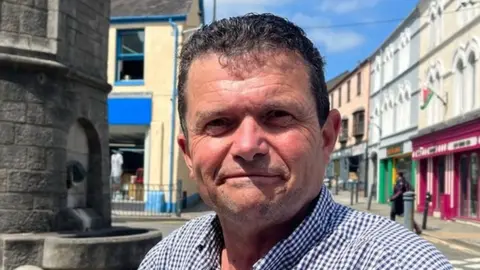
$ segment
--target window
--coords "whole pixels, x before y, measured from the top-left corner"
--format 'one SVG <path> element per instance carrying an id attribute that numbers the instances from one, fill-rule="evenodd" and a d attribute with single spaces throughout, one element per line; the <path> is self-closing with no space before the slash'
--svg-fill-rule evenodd
<path id="1" fill-rule="evenodd" d="M 472 109 L 478 107 L 478 101 L 477 103 L 478 95 L 475 90 L 476 88 L 477 90 L 477 63 L 478 61 L 476 56 L 475 53 L 471 52 L 468 56 L 467 62 L 466 73 L 465 80 L 466 78 L 466 88 L 467 96 L 471 98 L 467 99 L 469 103 L 469 108 Z"/>
<path id="2" fill-rule="evenodd" d="M 457 0 L 456 12 L 458 25 L 461 27 L 465 26 L 467 24 L 477 15 L 478 3 L 477 1 L 465 0 Z"/>
<path id="3" fill-rule="evenodd" d="M 348 119 L 342 119 L 341 126 L 342 124 L 342 128 L 340 137 L 340 141 L 342 141 L 346 142 L 348 139 Z"/>
<path id="4" fill-rule="evenodd" d="M 394 71 L 394 64 L 393 60 L 394 52 L 394 48 L 393 44 L 391 44 L 385 49 L 384 54 L 384 79 L 383 83 L 384 85 L 391 81 L 393 79 Z"/>
<path id="5" fill-rule="evenodd" d="M 399 68 L 398 72 L 401 73 L 408 69 L 408 68 L 410 64 L 410 30 L 411 29 L 407 28 L 402 33 L 400 36 L 399 49 Z"/>
<path id="6" fill-rule="evenodd" d="M 353 131 L 354 136 L 362 136 L 364 135 L 365 127 L 365 113 L 362 109 L 362 111 L 355 112 L 353 115 L 354 120 L 354 124 Z"/>
<path id="7" fill-rule="evenodd" d="M 342 99 L 342 92 L 340 87 L 338 90 L 338 107 L 341 107 Z"/>
<path id="8" fill-rule="evenodd" d="M 445 113 L 445 108 L 442 100 L 440 99 L 444 97 L 443 91 L 442 80 L 440 73 L 440 67 L 437 62 L 437 65 L 430 68 L 429 75 L 427 82 L 428 86 L 434 93 L 429 103 L 426 108 L 427 116 L 427 124 L 432 125 L 443 121 Z"/>
<path id="9" fill-rule="evenodd" d="M 396 119 L 395 124 L 396 122 L 396 131 L 401 131 L 406 129 L 410 127 L 411 123 L 411 119 L 410 118 L 411 114 L 411 110 L 410 106 L 411 106 L 410 100 L 411 86 L 409 80 L 399 84 L 397 96 L 396 100 L 397 102 L 395 112 L 396 110 L 396 116 L 395 114 Z"/>
<path id="10" fill-rule="evenodd" d="M 462 59 L 458 59 L 456 62 L 455 71 L 455 75 L 454 79 L 455 83 L 455 98 L 454 115 L 457 116 L 462 114 L 467 108 L 465 108 L 466 104 L 465 103 L 465 91 L 464 87 L 465 77 L 464 73 L 465 69 L 465 66 Z"/>
<path id="11" fill-rule="evenodd" d="M 371 124 L 370 128 L 372 137 L 372 143 L 375 143 L 379 141 L 380 139 L 380 131 L 381 133 L 380 126 L 380 109 L 377 103 L 375 106 L 374 114 L 371 117 Z"/>
<path id="12" fill-rule="evenodd" d="M 381 87 L 381 57 L 378 55 L 377 54 L 374 66 L 374 92 L 380 89 Z"/>
<path id="13" fill-rule="evenodd" d="M 443 6 L 442 1 L 436 0 L 438 1 L 432 1 L 430 5 L 429 11 L 430 15 L 429 16 L 430 20 L 429 21 L 430 25 L 429 29 L 430 33 L 430 45 L 432 49 L 440 44 L 440 43 L 442 36 L 441 37 L 442 29 L 442 22 Z"/>
<path id="14" fill-rule="evenodd" d="M 350 79 L 347 83 L 347 103 L 350 102 L 351 96 L 351 94 Z"/>
<path id="15" fill-rule="evenodd" d="M 137 85 L 142 85 L 144 78 L 144 30 L 119 30 L 117 34 L 118 36 L 117 40 L 116 75 L 116 82 L 120 84 Z"/>
<path id="16" fill-rule="evenodd" d="M 361 88 L 362 84 L 361 77 L 361 72 L 360 72 L 358 73 L 357 74 L 357 96 L 360 96 L 361 94 Z"/>
<path id="17" fill-rule="evenodd" d="M 330 95 L 330 109 L 333 109 L 334 97 L 332 92 Z"/>

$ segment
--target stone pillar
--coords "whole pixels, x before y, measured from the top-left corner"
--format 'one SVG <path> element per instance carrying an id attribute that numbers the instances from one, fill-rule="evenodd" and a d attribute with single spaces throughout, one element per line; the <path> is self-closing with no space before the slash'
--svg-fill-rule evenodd
<path id="1" fill-rule="evenodd" d="M 66 0 L 14 1 L 0 1 L 0 191 L 0 233 L 43 232 L 62 230 L 62 214 L 67 207 L 67 188 L 66 179 L 67 139 L 70 128 L 77 123 L 83 128 L 88 139 L 89 163 L 94 165 L 88 171 L 87 200 L 86 205 L 102 218 L 101 227 L 109 227 L 111 218 L 108 182 L 109 161 L 108 152 L 108 130 L 106 100 L 111 87 L 106 83 L 107 47 L 110 0 Z"/>

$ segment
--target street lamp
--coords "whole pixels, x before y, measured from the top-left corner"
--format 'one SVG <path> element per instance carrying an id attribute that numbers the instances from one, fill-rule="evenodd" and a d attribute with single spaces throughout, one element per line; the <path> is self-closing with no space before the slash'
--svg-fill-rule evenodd
<path id="1" fill-rule="evenodd" d="M 378 164 L 374 163 L 374 167 L 375 167 L 374 171 L 374 175 L 373 180 L 371 187 L 368 201 L 367 210 L 370 210 L 371 206 L 371 202 L 373 197 L 374 191 L 376 194 L 377 176 L 377 165 Z M 381 140 L 382 134 L 382 129 L 379 125 L 372 121 L 369 121 L 369 123 L 377 128 L 378 128 L 379 134 L 379 140 Z M 374 116 L 370 116 L 370 120 L 372 120 Z M 368 148 L 368 139 L 367 141 L 367 150 Z M 368 161 L 368 156 L 367 158 L 367 163 Z"/>

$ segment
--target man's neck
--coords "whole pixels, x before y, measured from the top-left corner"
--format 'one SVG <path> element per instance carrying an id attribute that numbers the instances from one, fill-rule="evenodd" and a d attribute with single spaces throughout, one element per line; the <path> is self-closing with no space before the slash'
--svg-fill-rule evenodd
<path id="1" fill-rule="evenodd" d="M 252 267 L 257 261 L 268 253 L 276 244 L 290 235 L 313 209 L 312 204 L 309 204 L 304 207 L 293 217 L 281 223 L 270 225 L 259 224 L 258 220 L 256 225 L 251 222 L 246 222 L 243 224 L 238 224 L 238 222 L 220 218 L 224 241 L 224 249 L 222 250 L 221 259 L 222 270 L 235 270 L 252 269 Z"/>

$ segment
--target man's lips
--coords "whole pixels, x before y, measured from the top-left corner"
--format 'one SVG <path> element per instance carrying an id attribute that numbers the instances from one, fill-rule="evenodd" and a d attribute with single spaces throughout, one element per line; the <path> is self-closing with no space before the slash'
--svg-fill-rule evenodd
<path id="1" fill-rule="evenodd" d="M 231 182 L 229 181 L 238 182 L 250 181 L 255 182 L 265 182 L 265 183 L 278 181 L 282 179 L 281 175 L 275 174 L 229 174 L 222 176 L 219 180 L 220 183 Z"/>

